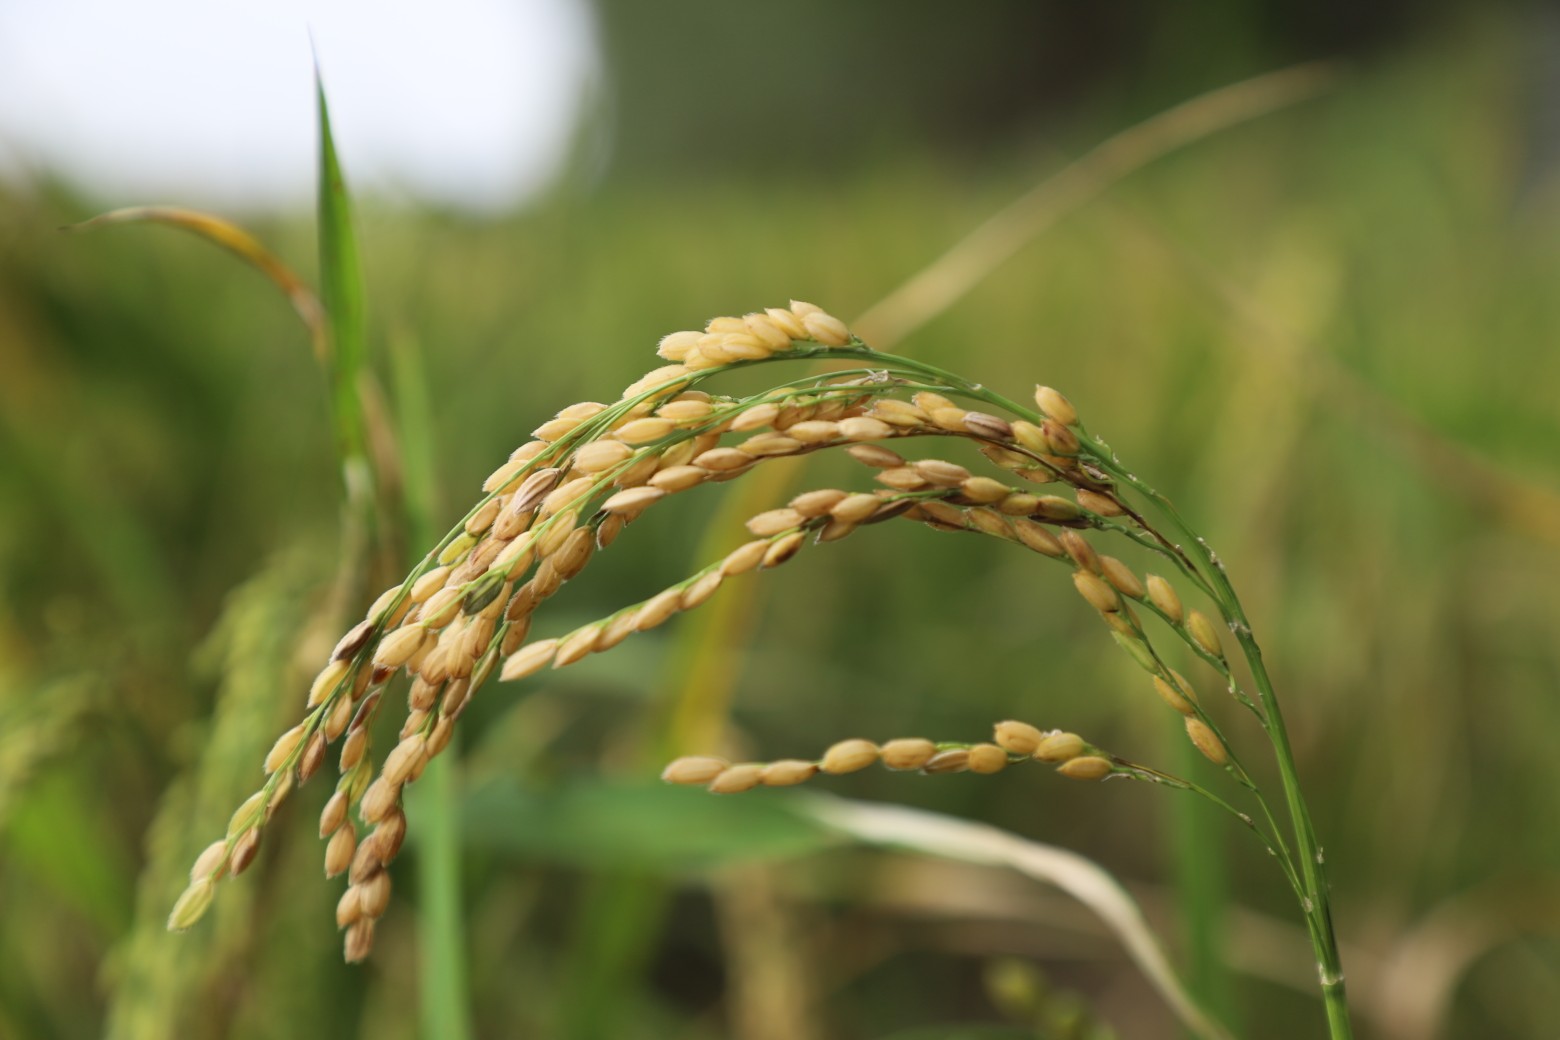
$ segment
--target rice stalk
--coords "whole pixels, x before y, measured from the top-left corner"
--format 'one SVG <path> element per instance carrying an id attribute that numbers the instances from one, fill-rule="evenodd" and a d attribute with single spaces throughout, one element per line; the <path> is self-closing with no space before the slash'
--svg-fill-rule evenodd
<path id="1" fill-rule="evenodd" d="M 669 362 L 629 386 L 615 403 L 585 402 L 562 409 L 483 483 L 485 495 L 400 583 L 385 592 L 340 640 L 308 693 L 305 718 L 279 738 L 264 762 L 269 779 L 232 817 L 227 836 L 203 853 L 169 923 L 186 928 L 203 914 L 219 880 L 253 861 L 268 816 L 297 783 L 308 781 L 339 741 L 337 789 L 320 817 L 328 875 L 348 874 L 336 914 L 349 962 L 365 958 L 391 895 L 390 867 L 406 836 L 403 792 L 447 746 L 472 696 L 495 671 L 507 682 L 573 664 L 707 601 L 730 577 L 785 564 L 807 544 L 839 541 L 866 525 L 906 516 L 938 528 L 987 534 L 1067 566 L 1074 589 L 1108 626 L 1113 642 L 1147 673 L 1158 698 L 1180 714 L 1190 743 L 1257 803 L 1260 823 L 1200 786 L 1100 751 L 1070 733 L 1035 734 L 1009 724 L 1007 739 L 1034 742 L 1027 755 L 1001 743 L 933 745 L 921 772 L 999 772 L 1018 756 L 1056 763 L 1063 776 L 1095 780 L 1125 775 L 1195 792 L 1232 813 L 1272 851 L 1303 908 L 1322 965 L 1323 989 L 1334 1037 L 1348 1035 L 1346 1008 L 1315 840 L 1302 803 L 1276 700 L 1241 607 L 1218 559 L 1156 491 L 1123 466 L 1059 391 L 1038 385 L 1032 409 L 938 368 L 872 350 L 821 309 L 793 300 L 790 307 L 713 320 L 703 329 L 664 336 L 657 351 Z M 751 540 L 657 595 L 556 636 L 531 638 L 538 609 L 647 510 L 673 495 L 738 478 L 769 460 L 842 449 L 873 470 L 878 491 L 818 489 L 747 519 Z M 1276 753 L 1291 826 L 1288 832 L 1190 683 L 1166 665 L 1139 613 L 1141 608 L 1217 671 L 1238 703 L 1258 717 Z M 855 739 L 833 746 L 818 759 L 736 764 L 685 758 L 669 767 L 669 779 L 705 783 L 718 794 L 800 783 L 818 772 L 850 773 L 882 758 L 883 747 Z M 819 359 L 860 361 L 867 366 L 786 382 L 740 399 L 700 389 L 721 372 L 772 361 Z M 943 458 L 910 459 L 889 445 L 949 437 L 970 446 L 1006 476 L 1061 492 L 1040 494 Z M 1203 596 L 1220 621 L 1185 603 L 1171 578 L 1138 575 L 1094 543 L 1121 537 L 1167 560 L 1185 589 Z M 383 704 L 388 680 L 403 668 L 412 679 L 398 743 L 380 758 L 369 744 L 369 725 Z M 1254 697 L 1241 688 L 1225 655 L 1224 630 L 1240 645 L 1258 687 Z M 926 747 L 913 740 L 891 745 L 897 757 Z"/>

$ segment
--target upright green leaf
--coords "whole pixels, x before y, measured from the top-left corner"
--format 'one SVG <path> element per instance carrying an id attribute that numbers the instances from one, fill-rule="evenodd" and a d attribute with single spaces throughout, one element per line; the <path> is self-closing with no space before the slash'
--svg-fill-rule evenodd
<path id="1" fill-rule="evenodd" d="M 474 1034 L 470 1008 L 466 940 L 462 910 L 457 741 L 442 756 L 430 762 L 419 784 L 409 794 L 411 811 L 419 820 L 414 839 L 418 865 L 420 1010 L 423 1037 L 465 1040 Z M 419 343 L 407 332 L 388 337 L 407 532 L 413 557 L 436 539 L 435 520 L 437 492 L 433 419 Z"/>
<path id="2" fill-rule="evenodd" d="M 353 223 L 351 200 L 334 144 L 325 92 L 316 68 L 316 85 L 320 138 L 318 205 L 321 295 L 327 313 L 333 348 L 330 358 L 331 399 L 339 453 L 348 472 L 350 495 L 352 460 L 364 458 L 366 449 L 362 409 L 357 389 L 366 354 L 363 288 L 359 254 Z"/>

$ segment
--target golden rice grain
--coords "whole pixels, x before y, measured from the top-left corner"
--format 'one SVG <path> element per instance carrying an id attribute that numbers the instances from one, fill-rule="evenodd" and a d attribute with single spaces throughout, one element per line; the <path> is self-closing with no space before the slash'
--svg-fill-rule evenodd
<path id="1" fill-rule="evenodd" d="M 346 928 L 343 950 L 344 960 L 348 963 L 358 963 L 366 959 L 372 950 L 375 921 L 370 918 L 361 918 Z"/>
<path id="2" fill-rule="evenodd" d="M 750 532 L 758 537 L 767 538 L 800 526 L 807 519 L 799 511 L 787 507 L 767 511 L 751 517 L 745 525 Z"/>
<path id="3" fill-rule="evenodd" d="M 829 515 L 844 522 L 859 523 L 871 517 L 878 507 L 880 500 L 874 495 L 867 493 L 857 493 L 848 495 L 829 509 Z"/>
<path id="4" fill-rule="evenodd" d="M 786 427 L 786 435 L 800 444 L 809 445 L 828 443 L 845 436 L 840 422 L 821 420 L 808 420 L 794 423 Z M 841 421 L 850 423 L 851 419 L 846 419 Z"/>
<path id="5" fill-rule="evenodd" d="M 901 491 L 913 491 L 922 489 L 928 486 L 929 481 L 912 465 L 881 470 L 877 473 L 875 479 L 887 487 Z"/>
<path id="6" fill-rule="evenodd" d="M 225 865 L 228 857 L 227 842 L 220 840 L 210 844 L 199 854 L 190 870 L 189 880 L 194 883 L 202 878 L 218 876 L 220 871 L 225 870 Z"/>
<path id="7" fill-rule="evenodd" d="M 398 584 L 383 591 L 370 607 L 365 616 L 366 620 L 380 624 L 388 628 L 398 624 L 412 605 L 410 601 L 401 595 L 404 588 L 404 584 Z"/>
<path id="8" fill-rule="evenodd" d="M 775 433 L 768 433 L 751 437 L 738 446 L 741 451 L 756 457 L 773 457 L 797 453 L 803 446 L 801 442 L 787 435 Z"/>
<path id="9" fill-rule="evenodd" d="M 794 311 L 782 308 L 767 308 L 765 313 L 771 322 L 791 340 L 802 340 L 808 338 L 808 333 L 800 317 Z"/>
<path id="10" fill-rule="evenodd" d="M 957 433 L 965 433 L 970 432 L 966 422 L 967 410 L 955 406 L 951 407 L 939 408 L 929 413 L 929 417 L 934 425 L 944 430 Z"/>
<path id="11" fill-rule="evenodd" d="M 938 459 L 927 459 L 912 463 L 910 467 L 925 481 L 936 486 L 949 488 L 958 487 L 972 476 L 964 466 Z"/>
<path id="12" fill-rule="evenodd" d="M 1177 593 L 1168 581 L 1159 575 L 1149 574 L 1146 580 L 1146 587 L 1149 599 L 1172 623 L 1178 624 L 1184 619 L 1184 608 Z"/>
<path id="13" fill-rule="evenodd" d="M 1035 401 L 1041 412 L 1065 426 L 1074 426 L 1078 421 L 1078 416 L 1074 407 L 1066 397 L 1056 390 L 1047 386 L 1037 386 L 1035 392 Z"/>
<path id="14" fill-rule="evenodd" d="M 1032 755 L 1046 736 L 1042 731 L 1030 724 L 1014 720 L 1007 720 L 997 724 L 994 728 L 994 740 L 1003 749 L 1014 754 L 1027 756 Z"/>
<path id="15" fill-rule="evenodd" d="M 276 740 L 264 759 L 263 771 L 267 776 L 276 772 L 297 749 L 304 737 L 306 728 L 304 724 L 298 724 L 287 731 Z"/>
<path id="16" fill-rule="evenodd" d="M 350 660 L 338 659 L 330 662 L 316 677 L 311 685 L 307 701 L 307 707 L 312 708 L 322 703 L 331 696 L 346 678 L 352 667 Z"/>
<path id="17" fill-rule="evenodd" d="M 1099 556 L 1100 573 L 1116 590 L 1124 595 L 1137 599 L 1142 599 L 1146 591 L 1143 582 L 1132 572 L 1128 566 L 1118 559 L 1110 556 Z"/>
<path id="18" fill-rule="evenodd" d="M 819 770 L 817 763 L 796 759 L 787 759 L 770 763 L 761 768 L 760 781 L 763 785 L 772 787 L 791 786 L 804 782 L 814 776 Z"/>
<path id="19" fill-rule="evenodd" d="M 602 631 L 600 626 L 592 625 L 580 629 L 566 637 L 560 642 L 554 656 L 553 665 L 555 669 L 565 667 L 582 659 L 594 651 L 599 641 Z"/>
<path id="20" fill-rule="evenodd" d="M 637 514 L 654 502 L 665 495 L 667 491 L 655 486 L 642 486 L 617 492 L 602 503 L 601 510 L 610 513 L 628 515 Z"/>
<path id="21" fill-rule="evenodd" d="M 793 337 L 766 314 L 751 313 L 744 316 L 742 320 L 748 331 L 772 350 L 785 350 L 790 349 Z"/>
<path id="22" fill-rule="evenodd" d="M 723 559 L 720 569 L 721 574 L 728 576 L 744 573 L 758 567 L 771 545 L 767 538 L 760 539 L 748 542 L 734 550 Z"/>
<path id="23" fill-rule="evenodd" d="M 398 629 L 386 636 L 375 650 L 372 660 L 374 665 L 384 668 L 395 669 L 406 663 L 431 637 L 428 631 L 416 625 Z"/>
<path id="24" fill-rule="evenodd" d="M 820 763 L 822 771 L 835 775 L 845 774 L 858 771 L 872 765 L 879 757 L 879 748 L 870 741 L 858 738 L 845 740 L 835 744 L 826 751 Z"/>
<path id="25" fill-rule="evenodd" d="M 799 494 L 789 502 L 789 508 L 804 518 L 811 518 L 825 515 L 848 495 L 845 491 L 834 489 L 820 489 Z"/>
<path id="26" fill-rule="evenodd" d="M 658 594 L 647 601 L 640 607 L 636 621 L 636 630 L 642 632 L 658 626 L 680 611 L 683 589 L 674 586 Z"/>
<path id="27" fill-rule="evenodd" d="M 1076 435 L 1065 425 L 1049 417 L 1041 425 L 1041 431 L 1046 443 L 1050 455 L 1066 458 L 1077 455 L 1080 449 L 1080 443 Z"/>
<path id="28" fill-rule="evenodd" d="M 713 448 L 695 457 L 694 464 L 703 469 L 716 472 L 736 471 L 750 465 L 755 461 L 754 456 L 735 448 Z"/>
<path id="29" fill-rule="evenodd" d="M 657 346 L 657 354 L 666 360 L 676 362 L 683 360 L 687 353 L 701 339 L 702 333 L 694 331 L 677 331 L 662 337 Z"/>
<path id="30" fill-rule="evenodd" d="M 1209 655 L 1222 658 L 1223 654 L 1221 642 L 1217 628 L 1209 618 L 1201 612 L 1194 609 L 1186 614 L 1185 627 L 1188 634 L 1197 645 Z"/>
<path id="31" fill-rule="evenodd" d="M 653 391 L 652 397 L 669 396 L 685 385 L 691 366 L 672 364 L 651 371 L 625 389 L 622 395 L 624 399 L 634 398 Z"/>
<path id="32" fill-rule="evenodd" d="M 332 834 L 326 848 L 324 859 L 324 870 L 326 878 L 335 878 L 347 869 L 356 850 L 356 835 L 351 823 L 347 822 Z"/>
<path id="33" fill-rule="evenodd" d="M 848 453 L 858 461 L 872 468 L 887 469 L 905 466 L 905 460 L 899 454 L 879 445 L 871 444 L 855 444 L 847 449 Z"/>
<path id="34" fill-rule="evenodd" d="M 966 511 L 966 516 L 970 525 L 981 532 L 1000 538 L 1011 539 L 1015 537 L 1015 533 L 1008 519 L 995 511 L 984 508 L 975 508 Z"/>
<path id="35" fill-rule="evenodd" d="M 1174 685 L 1157 675 L 1153 677 L 1154 688 L 1160 697 L 1175 710 L 1185 715 L 1195 715 L 1195 695 L 1188 684 L 1178 675 L 1173 676 L 1176 680 Z"/>
<path id="36" fill-rule="evenodd" d="M 1195 717 L 1188 717 L 1185 721 L 1187 734 L 1194 745 L 1208 760 L 1217 765 L 1225 765 L 1228 761 L 1228 751 L 1213 729 L 1200 719 Z"/>
<path id="37" fill-rule="evenodd" d="M 500 671 L 500 681 L 517 680 L 531 675 L 545 667 L 550 663 L 558 648 L 558 639 L 548 639 L 533 643 L 521 648 L 507 659 Z"/>
<path id="38" fill-rule="evenodd" d="M 1072 574 L 1073 583 L 1079 594 L 1095 609 L 1102 613 L 1111 613 L 1119 610 L 1122 604 L 1117 593 L 1109 584 L 1094 574 L 1080 569 Z"/>
<path id="39" fill-rule="evenodd" d="M 1064 762 L 1076 758 L 1085 751 L 1086 746 L 1082 738 L 1075 734 L 1067 732 L 1055 731 L 1045 735 L 1031 755 L 1036 759 L 1045 762 Z"/>
<path id="40" fill-rule="evenodd" d="M 589 474 L 600 473 L 626 461 L 634 456 L 634 449 L 627 443 L 617 440 L 599 440 L 581 446 L 575 453 L 572 460 L 574 468 L 582 473 Z"/>
<path id="41" fill-rule="evenodd" d="M 708 783 L 728 768 L 729 764 L 725 759 L 703 756 L 687 756 L 676 759 L 666 766 L 661 775 L 662 780 L 669 783 L 688 785 L 700 785 Z"/>
<path id="42" fill-rule="evenodd" d="M 911 428 L 922 426 L 930 421 L 926 411 L 915 405 L 892 398 L 886 398 L 875 401 L 871 408 L 872 416 L 894 427 Z"/>
<path id="43" fill-rule="evenodd" d="M 1038 506 L 1039 501 L 1038 496 L 1023 492 L 1011 492 L 996 503 L 996 508 L 1005 515 L 1014 516 L 1027 516 L 1033 513 Z"/>
<path id="44" fill-rule="evenodd" d="M 381 775 L 370 784 L 359 804 L 359 813 L 365 822 L 375 823 L 382 819 L 396 804 L 400 796 L 400 787 Z"/>
<path id="45" fill-rule="evenodd" d="M 1013 437 L 1015 441 L 1030 452 L 1039 453 L 1049 453 L 1050 449 L 1043 433 L 1039 426 L 1024 420 L 1018 420 L 1011 424 Z"/>
<path id="46" fill-rule="evenodd" d="M 710 781 L 707 788 L 710 792 L 718 794 L 729 794 L 745 792 L 759 785 L 764 766 L 750 763 L 730 766 Z"/>
<path id="47" fill-rule="evenodd" d="M 811 338 L 830 347 L 842 347 L 848 344 L 850 340 L 849 330 L 843 322 L 829 314 L 821 312 L 814 312 L 802 315 L 802 324 Z"/>
<path id="48" fill-rule="evenodd" d="M 1113 496 L 1085 489 L 1079 489 L 1074 493 L 1078 503 L 1082 508 L 1100 516 L 1113 517 L 1124 515 L 1126 510 Z"/>
<path id="49" fill-rule="evenodd" d="M 592 531 L 588 528 L 577 528 L 566 536 L 556 551 L 552 553 L 549 561 L 558 573 L 561 579 L 567 581 L 581 572 L 588 563 L 595 549 L 595 539 Z"/>
<path id="50" fill-rule="evenodd" d="M 805 539 L 804 532 L 797 531 L 782 536 L 773 542 L 761 561 L 761 569 L 768 569 L 781 565 L 793 557 L 801 548 Z"/>
<path id="51" fill-rule="evenodd" d="M 1019 518 L 1014 521 L 1014 529 L 1020 542 L 1030 549 L 1050 557 L 1057 558 L 1063 557 L 1066 553 L 1060 542 L 1041 524 L 1026 518 Z"/>
<path id="52" fill-rule="evenodd" d="M 1071 759 L 1059 766 L 1057 771 L 1067 777 L 1080 780 L 1097 780 L 1102 779 L 1114 770 L 1108 759 L 1098 756 L 1085 756 Z"/>
<path id="53" fill-rule="evenodd" d="M 839 435 L 848 440 L 857 442 L 874 441 L 893 436 L 894 429 L 890 424 L 880 419 L 869 416 L 853 416 L 839 421 L 837 425 Z M 852 454 L 859 458 L 862 456 L 853 450 Z"/>
<path id="54" fill-rule="evenodd" d="M 704 418 L 712 412 L 712 405 L 708 400 L 681 399 L 665 403 L 657 409 L 656 414 L 681 426 Z"/>
<path id="55" fill-rule="evenodd" d="M 970 751 L 964 748 L 955 748 L 942 751 L 931 757 L 921 768 L 922 773 L 929 775 L 936 775 L 966 771 L 969 767 Z"/>
<path id="56" fill-rule="evenodd" d="M 909 770 L 918 769 L 936 754 L 936 748 L 932 741 L 921 738 L 900 738 L 884 743 L 880 750 L 881 759 L 885 767 L 896 770 Z"/>
<path id="57" fill-rule="evenodd" d="M 167 926 L 170 931 L 183 931 L 194 925 L 210 907 L 215 893 L 215 882 L 203 877 L 189 885 L 179 897 L 170 913 Z"/>
<path id="58" fill-rule="evenodd" d="M 763 402 L 745 409 L 732 418 L 729 425 L 733 432 L 747 432 L 763 428 L 772 424 L 780 412 L 780 405 L 773 402 Z"/>
<path id="59" fill-rule="evenodd" d="M 981 743 L 971 747 L 968 752 L 968 767 L 971 772 L 979 774 L 992 774 L 1000 771 L 1008 765 L 1009 761 L 1007 753 L 1002 747 L 991 743 Z"/>
<path id="60" fill-rule="evenodd" d="M 684 490 L 699 485 L 710 477 L 709 471 L 695 465 L 677 465 L 659 471 L 649 479 L 649 486 L 669 493 Z"/>
<path id="61" fill-rule="evenodd" d="M 367 918 L 377 918 L 383 915 L 388 906 L 391 893 L 391 882 L 389 873 L 381 869 L 360 885 L 360 894 L 359 899 L 363 915 Z"/>
<path id="62" fill-rule="evenodd" d="M 1061 532 L 1057 537 L 1064 549 L 1078 567 L 1098 575 L 1102 570 L 1099 556 L 1086 539 L 1077 531 L 1069 529 Z"/>
<path id="63" fill-rule="evenodd" d="M 1079 507 L 1073 502 L 1059 496 L 1051 495 L 1044 495 L 1039 497 L 1037 508 L 1033 515 L 1038 519 L 1065 522 L 1078 519 L 1082 515 Z"/>
<path id="64" fill-rule="evenodd" d="M 232 875 L 237 876 L 245 872 L 258 855 L 261 839 L 261 828 L 257 826 L 238 836 L 233 845 L 229 858 L 229 868 Z"/>
<path id="65" fill-rule="evenodd" d="M 668 436 L 676 429 L 676 424 L 670 419 L 659 416 L 649 416 L 631 420 L 614 430 L 611 435 L 613 439 L 629 445 L 636 445 L 656 441 Z"/>
<path id="66" fill-rule="evenodd" d="M 723 581 L 724 575 L 719 569 L 703 575 L 687 587 L 683 592 L 679 600 L 680 607 L 684 610 L 691 610 L 705 602 L 719 587 Z"/>
<path id="67" fill-rule="evenodd" d="M 1013 432 L 1012 425 L 1007 421 L 992 415 L 976 411 L 967 411 L 963 418 L 964 425 L 969 431 L 977 436 L 997 440 L 1007 440 L 1012 438 Z"/>
<path id="68" fill-rule="evenodd" d="M 1010 489 L 999 481 L 985 476 L 970 476 L 959 484 L 960 495 L 965 501 L 977 504 L 994 504 L 1002 502 L 1010 496 Z"/>

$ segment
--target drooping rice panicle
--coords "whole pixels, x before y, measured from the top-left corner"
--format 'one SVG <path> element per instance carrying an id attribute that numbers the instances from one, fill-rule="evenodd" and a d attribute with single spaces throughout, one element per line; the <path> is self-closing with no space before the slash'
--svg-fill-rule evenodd
<path id="1" fill-rule="evenodd" d="M 337 645 L 307 694 L 304 718 L 278 739 L 264 761 L 265 783 L 234 814 L 225 837 L 201 853 L 169 925 L 188 928 L 209 907 L 217 882 L 253 863 L 266 822 L 295 787 L 313 777 L 336 744 L 340 775 L 319 821 L 327 875 L 348 877 L 336 911 L 348 961 L 365 958 L 391 895 L 390 867 L 406 839 L 403 792 L 447 746 L 473 695 L 495 671 L 508 681 L 576 663 L 702 604 L 729 578 L 786 563 L 809 542 L 834 542 L 869 524 L 904 516 L 939 530 L 976 532 L 1011 542 L 1068 567 L 1075 590 L 1109 627 L 1113 640 L 1148 673 L 1157 696 L 1181 716 L 1190 743 L 1256 796 L 1265 827 L 1201 787 L 1102 751 L 1069 733 L 1004 721 L 990 743 L 936 743 L 920 738 L 841 741 L 817 759 L 735 764 L 704 756 L 678 759 L 664 778 L 729 793 L 854 772 L 875 763 L 925 774 L 997 772 L 1018 761 L 1040 761 L 1077 780 L 1121 775 L 1197 791 L 1239 818 L 1277 855 L 1304 908 L 1318 898 L 1317 871 L 1300 861 L 1314 840 L 1295 805 L 1292 766 L 1279 756 L 1299 849 L 1291 855 L 1278 821 L 1189 682 L 1165 663 L 1137 614 L 1146 609 L 1219 675 L 1280 743 L 1275 703 L 1258 667 L 1259 703 L 1235 681 L 1216 622 L 1203 608 L 1186 606 L 1177 587 L 1204 595 L 1251 661 L 1253 643 L 1220 564 L 1202 542 L 1180 543 L 1148 517 L 1147 504 L 1185 531 L 1167 502 L 1128 471 L 1081 423 L 1075 406 L 1053 388 L 1037 386 L 1034 411 L 935 367 L 873 351 L 820 308 L 793 300 L 789 307 L 712 320 L 702 329 L 663 336 L 657 352 L 668 362 L 628 386 L 616 401 L 572 404 L 538 427 L 483 483 L 483 497 L 401 582 L 383 593 Z M 649 508 L 681 493 L 739 478 L 766 462 L 837 448 L 872 470 L 878 491 L 818 488 L 748 518 L 750 541 L 655 596 L 557 636 L 531 638 L 538 610 Z M 727 370 L 776 360 L 850 361 L 859 367 L 797 379 L 739 399 L 703 388 Z M 386 703 L 386 684 L 404 669 L 410 679 L 398 740 L 380 759 L 370 745 L 370 726 Z M 1169 561 L 1178 578 L 1139 574 L 1094 543 L 1119 536 Z M 940 440 L 968 447 L 998 469 L 995 477 L 941 457 L 911 457 L 908 447 Z"/>

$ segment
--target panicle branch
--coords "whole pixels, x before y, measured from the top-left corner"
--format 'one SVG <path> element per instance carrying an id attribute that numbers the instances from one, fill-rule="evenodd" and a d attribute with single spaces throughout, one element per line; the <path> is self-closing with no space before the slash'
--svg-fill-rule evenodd
<path id="1" fill-rule="evenodd" d="M 939 530 L 974 532 L 1012 542 L 1070 568 L 1073 586 L 1149 676 L 1157 696 L 1184 717 L 1188 737 L 1203 754 L 1252 786 L 1189 682 L 1165 664 L 1142 626 L 1137 607 L 1157 615 L 1177 638 L 1218 671 L 1241 702 L 1258 711 L 1231 676 L 1214 622 L 1184 605 L 1170 578 L 1138 575 L 1117 558 L 1099 553 L 1083 532 L 1121 536 L 1168 559 L 1196 591 L 1209 591 L 1205 576 L 1129 502 L 1098 458 L 1072 404 L 1054 388 L 1036 387 L 1034 412 L 932 367 L 874 352 L 835 318 L 812 305 L 793 300 L 789 307 L 711 320 L 703 330 L 671 333 L 657 347 L 664 364 L 627 387 L 616 401 L 573 403 L 542 424 L 483 482 L 480 500 L 401 583 L 385 591 L 337 645 L 306 695 L 303 719 L 279 738 L 264 761 L 265 782 L 233 815 L 226 836 L 201 853 L 168 922 L 173 929 L 191 926 L 210 904 L 218 881 L 251 865 L 271 817 L 293 789 L 314 777 L 335 745 L 338 778 L 319 820 L 326 877 L 347 876 L 336 914 L 348 961 L 365 958 L 391 895 L 390 867 L 405 841 L 404 791 L 445 748 L 474 695 L 492 675 L 511 682 L 576 663 L 706 602 L 730 578 L 779 566 L 809 544 L 837 542 L 864 526 L 903 516 Z M 877 490 L 816 489 L 748 519 L 751 540 L 657 595 L 559 635 L 532 638 L 537 610 L 649 509 L 670 497 L 739 477 L 771 460 L 838 449 L 872 470 Z M 708 757 L 681 758 L 666 768 L 665 779 L 727 793 L 856 771 L 877 761 L 897 771 L 994 773 L 1021 761 L 1040 761 L 1077 780 L 1122 775 L 1185 787 L 1191 785 L 1102 751 L 1075 735 L 1011 721 L 997 725 L 993 742 L 970 744 L 903 738 L 881 744 L 848 739 L 816 759 L 734 764 Z M 746 397 L 725 397 L 702 388 L 710 378 L 732 369 L 781 359 L 857 361 L 858 367 L 792 380 Z M 404 670 L 409 680 L 398 742 L 379 757 L 369 736 L 392 679 Z M 909 458 L 899 448 L 948 437 L 974 447 L 1006 480 L 943 458 Z M 957 403 L 971 398 L 1011 414 L 1010 418 Z"/>
<path id="2" fill-rule="evenodd" d="M 683 785 L 700 785 L 717 794 L 741 793 L 760 786 L 785 787 L 802 783 L 820 774 L 845 775 L 879 764 L 893 771 L 914 771 L 926 776 L 960 773 L 994 774 L 1017 762 L 1038 762 L 1054 765 L 1059 774 L 1077 780 L 1100 780 L 1115 774 L 1143 778 L 1140 770 L 1069 732 L 1057 730 L 1043 731 L 1025 722 L 1010 720 L 995 724 L 992 742 L 936 742 L 923 738 L 898 738 L 879 744 L 855 737 L 832 744 L 817 760 L 787 759 L 764 763 L 756 762 L 733 763 L 714 756 L 684 756 L 668 764 L 661 774 L 665 782 Z"/>

